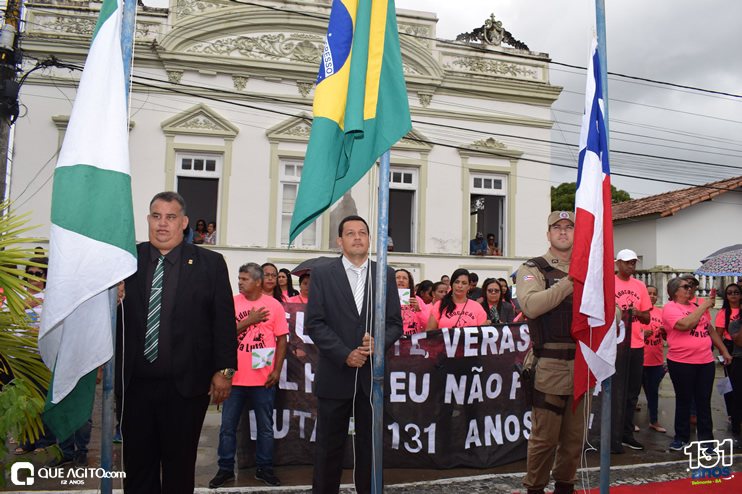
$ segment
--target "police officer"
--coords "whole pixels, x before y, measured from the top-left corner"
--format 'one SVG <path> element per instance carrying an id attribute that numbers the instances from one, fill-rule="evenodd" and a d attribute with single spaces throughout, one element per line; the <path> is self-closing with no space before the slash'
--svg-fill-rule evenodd
<path id="1" fill-rule="evenodd" d="M 576 343 L 571 335 L 573 280 L 568 274 L 574 236 L 574 212 L 556 211 L 549 214 L 547 236 L 551 248 L 541 257 L 528 260 L 518 271 L 518 297 L 523 312 L 527 317 L 536 361 L 534 382 L 531 435 L 528 442 L 527 473 L 522 483 L 530 494 L 543 493 L 549 482 L 550 470 L 555 481 L 555 494 L 573 493 L 577 478 L 576 474 L 583 443 L 584 414 L 582 398 L 573 414 L 573 386 Z"/>

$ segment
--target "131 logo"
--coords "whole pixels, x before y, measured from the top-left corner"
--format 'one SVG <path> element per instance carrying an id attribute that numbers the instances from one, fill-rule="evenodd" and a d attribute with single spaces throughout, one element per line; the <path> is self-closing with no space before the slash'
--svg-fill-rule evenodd
<path id="1" fill-rule="evenodd" d="M 715 440 L 697 441 L 692 442 L 685 446 L 684 451 L 689 458 L 689 468 L 693 473 L 691 478 L 695 479 L 729 477 L 731 474 L 733 441 L 729 438 L 722 441 Z"/>

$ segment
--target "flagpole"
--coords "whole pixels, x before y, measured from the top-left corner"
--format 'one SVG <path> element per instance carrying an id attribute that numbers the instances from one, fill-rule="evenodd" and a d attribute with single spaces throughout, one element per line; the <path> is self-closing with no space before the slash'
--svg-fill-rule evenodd
<path id="1" fill-rule="evenodd" d="M 109 289 L 109 297 L 111 316 L 112 345 L 114 350 L 112 359 L 103 366 L 103 390 L 101 456 L 101 468 L 108 472 L 113 471 L 114 402 L 114 384 L 115 374 L 114 363 L 115 359 L 117 306 L 118 287 L 115 285 Z M 128 96 L 130 88 L 131 64 L 132 58 L 136 8 L 136 2 L 132 0 L 123 0 L 123 15 L 121 41 L 127 106 L 129 101 Z M 105 494 L 112 494 L 112 479 L 104 476 L 101 480 L 101 492 Z"/>
<path id="2" fill-rule="evenodd" d="M 372 493 L 379 494 L 383 492 L 382 474 L 383 470 L 383 409 L 384 401 L 383 386 L 385 353 L 384 353 L 386 313 L 387 253 L 388 239 L 390 151 L 388 150 L 381 156 L 379 174 L 379 204 L 377 246 L 376 287 L 376 294 L 374 334 L 375 343 L 374 348 L 372 397 L 373 423 L 372 437 L 373 451 Z"/>
<path id="3" fill-rule="evenodd" d="M 611 377 L 607 377 L 602 383 L 601 421 L 600 484 L 600 494 L 608 494 L 610 483 L 610 459 L 611 437 L 611 396 L 612 392 Z M 596 23 L 598 43 L 598 51 L 600 62 L 600 72 L 604 109 L 604 125 L 606 133 L 606 139 L 610 150 L 609 129 L 607 63 L 607 56 L 605 10 L 604 0 L 596 0 Z M 608 296 L 613 294 L 604 294 Z"/>

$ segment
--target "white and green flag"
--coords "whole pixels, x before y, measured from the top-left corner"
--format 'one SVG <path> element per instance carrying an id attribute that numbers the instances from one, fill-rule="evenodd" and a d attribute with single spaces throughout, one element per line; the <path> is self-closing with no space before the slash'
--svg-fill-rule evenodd
<path id="1" fill-rule="evenodd" d="M 111 359 L 113 352 L 110 309 L 107 289 L 136 271 L 136 256 L 128 144 L 127 103 L 121 46 L 122 0 L 104 0 L 101 9 L 55 171 L 52 196 L 49 267 L 39 339 L 39 347 L 44 362 L 53 372 L 52 385 L 49 391 L 43 418 L 58 438 L 65 439 L 87 421 L 91 412 L 97 368 Z"/>

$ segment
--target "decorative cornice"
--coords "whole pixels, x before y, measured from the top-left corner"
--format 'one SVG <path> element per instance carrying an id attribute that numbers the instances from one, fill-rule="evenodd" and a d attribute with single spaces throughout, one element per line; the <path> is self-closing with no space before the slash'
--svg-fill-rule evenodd
<path id="1" fill-rule="evenodd" d="M 167 78 L 168 76 L 168 81 L 172 83 L 180 83 L 181 80 L 184 73 L 184 71 L 182 70 L 166 70 Z"/>
<path id="2" fill-rule="evenodd" d="M 418 93 L 418 97 L 420 104 L 423 108 L 428 108 L 432 100 L 433 95 L 431 94 L 422 93 Z"/>
<path id="3" fill-rule="evenodd" d="M 240 91 L 244 90 L 249 79 L 249 77 L 247 76 L 238 76 L 234 75 L 232 76 L 233 84 L 236 90 Z"/>
<path id="4" fill-rule="evenodd" d="M 224 131 L 225 129 L 217 124 L 211 120 L 207 118 L 200 118 L 196 117 L 186 121 L 177 126 L 177 128 L 194 129 L 200 129 L 218 131 Z"/>
<path id="5" fill-rule="evenodd" d="M 522 77 L 532 79 L 539 79 L 537 72 L 532 68 L 525 65 L 514 63 L 509 63 L 498 60 L 489 60 L 478 57 L 455 57 L 449 64 L 443 65 L 447 68 L 452 68 L 452 66 L 458 66 L 470 71 L 503 76 Z"/>
<path id="6" fill-rule="evenodd" d="M 297 81 L 297 87 L 302 97 L 306 98 L 309 94 L 314 84 L 315 83 L 309 82 L 307 82 Z"/>
<path id="7" fill-rule="evenodd" d="M 432 46 L 432 40 L 427 38 L 432 38 L 431 27 L 427 25 L 407 23 L 398 23 L 398 31 L 401 33 L 405 33 L 413 36 L 412 41 L 429 48 Z"/>
<path id="8" fill-rule="evenodd" d="M 233 124 L 203 103 L 200 103 L 162 122 L 161 127 L 166 135 L 188 134 L 221 137 L 228 139 L 233 139 L 239 132 L 239 128 Z"/>
<path id="9" fill-rule="evenodd" d="M 505 149 L 508 147 L 504 143 L 493 138 L 489 137 L 488 139 L 476 141 L 471 144 L 470 147 L 476 147 L 492 149 Z"/>
<path id="10" fill-rule="evenodd" d="M 92 36 L 97 22 L 97 18 L 59 15 L 53 15 L 49 16 L 35 16 L 35 23 L 45 30 L 61 33 L 65 33 Z"/>
<path id="11" fill-rule="evenodd" d="M 211 2 L 200 0 L 178 0 L 176 8 L 176 18 L 179 20 L 187 16 L 201 13 L 209 10 L 228 7 L 229 6 L 215 2 Z"/>
<path id="12" fill-rule="evenodd" d="M 245 58 L 271 60 L 287 59 L 296 62 L 319 64 L 324 46 L 324 39 L 320 36 L 305 34 L 265 34 L 257 36 L 237 36 L 218 39 L 212 42 L 204 42 L 196 44 L 187 49 L 186 53 L 232 56 L 239 55 Z"/>
<path id="13" fill-rule="evenodd" d="M 486 156 L 498 158 L 516 159 L 521 157 L 524 153 L 518 150 L 509 148 L 506 144 L 491 137 L 476 141 L 467 146 L 463 146 L 458 149 L 459 154 L 463 157 L 478 156 Z"/>

